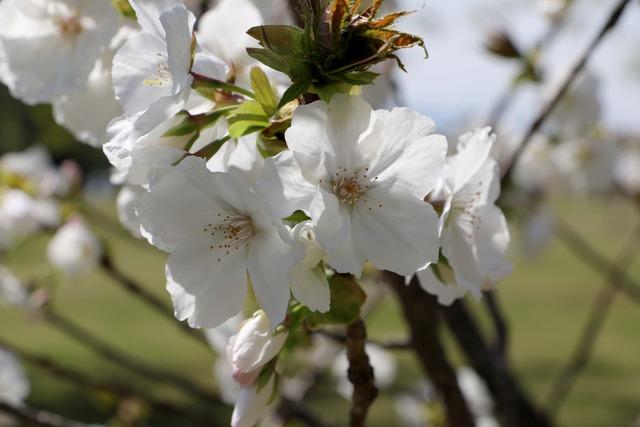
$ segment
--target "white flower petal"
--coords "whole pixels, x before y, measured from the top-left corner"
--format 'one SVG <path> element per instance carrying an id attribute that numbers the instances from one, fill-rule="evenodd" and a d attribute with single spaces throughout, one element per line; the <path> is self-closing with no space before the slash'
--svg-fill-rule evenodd
<path id="1" fill-rule="evenodd" d="M 329 311 L 330 307 L 330 290 L 324 270 L 321 266 L 317 266 L 311 269 L 303 264 L 298 264 L 291 269 L 291 290 L 294 296 L 298 301 L 312 310 L 318 311 L 323 313 Z"/>

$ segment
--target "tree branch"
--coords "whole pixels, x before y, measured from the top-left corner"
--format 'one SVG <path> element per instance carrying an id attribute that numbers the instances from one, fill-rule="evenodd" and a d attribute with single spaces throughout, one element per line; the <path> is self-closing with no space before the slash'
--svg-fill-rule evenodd
<path id="1" fill-rule="evenodd" d="M 458 384 L 455 371 L 446 359 L 446 355 L 437 333 L 438 320 L 437 313 L 437 300 L 423 290 L 415 276 L 407 287 L 404 277 L 387 271 L 382 273 L 383 277 L 395 292 L 401 304 L 404 315 L 409 326 L 413 348 L 425 372 L 442 396 L 446 411 L 447 425 L 451 427 L 459 427 L 474 426 L 474 421 Z"/>
<path id="2" fill-rule="evenodd" d="M 178 322 L 172 314 L 172 309 L 156 296 L 148 291 L 118 269 L 110 256 L 104 255 L 101 260 L 101 266 L 104 272 L 108 274 L 121 288 L 139 299 L 149 307 L 167 319 L 173 324 L 179 327 L 181 331 L 204 347 L 210 352 L 211 348 L 202 334 L 200 330 L 194 329 L 190 327 L 184 322 Z"/>
<path id="3" fill-rule="evenodd" d="M 38 410 L 24 406 L 14 406 L 7 402 L 0 401 L 0 413 L 5 413 L 19 420 L 41 426 L 52 427 L 90 427 L 90 424 L 83 423 L 65 418 L 57 414 L 49 412 Z"/>
<path id="4" fill-rule="evenodd" d="M 544 413 L 534 406 L 506 365 L 496 355 L 487 344 L 475 321 L 472 317 L 460 299 L 448 307 L 438 306 L 454 337 L 459 346 L 465 354 L 472 367 L 484 381 L 495 398 L 498 412 L 510 427 L 546 427 L 553 425 Z"/>
<path id="5" fill-rule="evenodd" d="M 137 359 L 118 350 L 58 313 L 50 306 L 45 306 L 42 311 L 46 320 L 52 325 L 79 344 L 89 349 L 109 362 L 115 365 L 126 369 L 139 375 L 158 382 L 172 384 L 189 395 L 195 396 L 208 403 L 222 403 L 220 399 L 214 394 L 187 379 L 165 370 L 148 366 L 147 362 Z"/>
<path id="6" fill-rule="evenodd" d="M 347 326 L 346 339 L 346 353 L 349 364 L 348 373 L 348 378 L 353 386 L 353 391 L 350 415 L 350 427 L 364 427 L 366 420 L 369 408 L 378 395 L 378 390 L 375 384 L 374 371 L 371 365 L 365 348 L 367 336 L 366 327 L 362 319 L 358 319 Z"/>
<path id="7" fill-rule="evenodd" d="M 516 148 L 507 167 L 502 171 L 503 175 L 503 181 L 509 180 L 515 163 L 518 158 L 532 138 L 538 131 L 568 90 L 576 78 L 584 68 L 592 54 L 606 35 L 618 22 L 624 10 L 631 0 L 619 0 L 615 8 L 614 7 L 604 25 L 575 63 L 571 68 L 556 90 L 545 103 L 517 145 L 516 143 Z"/>
<path id="8" fill-rule="evenodd" d="M 591 266 L 608 281 L 608 285 L 618 288 L 636 303 L 640 303 L 640 285 L 629 277 L 623 269 L 611 262 L 601 255 L 568 224 L 558 218 L 556 221 L 556 229 L 558 237 L 577 255 L 586 263 Z"/>
<path id="9" fill-rule="evenodd" d="M 591 358 L 595 344 L 612 306 L 616 296 L 622 288 L 626 280 L 625 276 L 638 255 L 640 244 L 638 237 L 640 233 L 640 227 L 637 232 L 632 235 L 620 254 L 618 263 L 610 267 L 608 271 L 608 281 L 603 285 L 594 302 L 586 323 L 583 328 L 580 339 L 570 358 L 553 383 L 546 402 L 551 414 L 555 414 L 559 409 L 568 396 L 575 381 L 587 365 Z"/>
<path id="10" fill-rule="evenodd" d="M 5 341 L 0 338 L 0 348 L 4 348 L 19 356 L 19 358 L 27 363 L 43 370 L 53 376 L 81 388 L 101 393 L 107 393 L 119 397 L 120 399 L 133 398 L 139 398 L 156 410 L 190 419 L 200 425 L 210 425 L 211 420 L 205 414 L 197 414 L 176 405 L 174 403 L 155 398 L 139 391 L 128 387 L 122 384 L 104 383 L 88 378 L 86 374 L 77 371 L 59 364 L 51 359 L 28 352 Z"/>

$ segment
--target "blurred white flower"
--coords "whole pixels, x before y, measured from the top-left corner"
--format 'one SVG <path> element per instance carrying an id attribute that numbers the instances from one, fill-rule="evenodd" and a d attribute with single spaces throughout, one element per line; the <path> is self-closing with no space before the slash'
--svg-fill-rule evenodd
<path id="1" fill-rule="evenodd" d="M 109 47 L 96 62 L 88 77 L 87 88 L 79 92 L 69 93 L 55 100 L 53 104 L 53 115 L 56 122 L 71 131 L 77 139 L 95 147 L 100 147 L 108 140 L 107 127 L 113 119 L 122 115 L 123 111 L 115 96 L 111 74 L 113 58 L 118 48 L 129 38 L 136 34 L 135 30 L 127 25 L 120 29 Z"/>
<path id="2" fill-rule="evenodd" d="M 640 143 L 636 143 L 627 145 L 621 149 L 617 159 L 613 174 L 616 182 L 627 194 L 634 195 L 640 194 Z"/>
<path id="3" fill-rule="evenodd" d="M 601 106 L 599 98 L 600 80 L 595 74 L 587 72 L 576 79 L 576 80 L 558 104 L 553 110 L 545 125 L 547 132 L 556 137 L 562 139 L 577 137 L 581 137 L 587 135 L 597 127 L 600 121 L 601 115 Z M 549 93 L 553 93 L 557 89 L 556 84 L 560 83 L 560 81 L 548 87 Z"/>
<path id="4" fill-rule="evenodd" d="M 370 364 L 373 368 L 374 372 L 376 386 L 380 389 L 384 389 L 390 387 L 394 383 L 397 373 L 397 361 L 391 353 L 378 345 L 368 343 L 365 348 Z M 347 372 L 349 365 L 346 353 L 343 350 L 335 359 L 332 365 L 332 372 L 336 381 L 336 389 L 339 394 L 346 399 L 351 399 L 353 390 L 353 387 L 347 377 Z"/>
<path id="5" fill-rule="evenodd" d="M 27 304 L 29 296 L 27 291 L 20 280 L 7 268 L 1 265 L 0 266 L 0 303 L 1 303 L 11 306 L 24 306 Z"/>
<path id="6" fill-rule="evenodd" d="M 537 133 L 532 139 L 519 157 L 514 167 L 513 175 L 513 179 L 516 184 L 522 188 L 528 190 L 542 190 L 553 185 L 554 181 L 558 176 L 552 154 L 554 149 L 546 136 L 541 133 Z"/>
<path id="7" fill-rule="evenodd" d="M 35 145 L 22 151 L 5 153 L 0 159 L 0 169 L 6 172 L 37 182 L 41 181 L 46 175 L 50 173 L 53 168 L 53 164 L 50 156 L 46 149 L 40 145 Z"/>
<path id="8" fill-rule="evenodd" d="M 1 225 L 12 238 L 24 237 L 34 233 L 38 230 L 39 224 L 35 215 L 35 202 L 33 198 L 23 191 L 15 189 L 9 189 L 0 194 L 0 221 Z"/>
<path id="9" fill-rule="evenodd" d="M 292 240 L 287 229 L 280 220 L 269 215 L 263 200 L 244 181 L 232 174 L 209 171 L 202 159 L 189 156 L 169 171 L 143 195 L 137 207 L 144 235 L 151 243 L 170 254 L 167 265 L 168 289 L 172 296 L 177 317 L 181 320 L 189 319 L 191 327 L 215 327 L 240 311 L 247 291 L 247 271 L 259 305 L 266 312 L 274 327 L 284 319 L 289 301 L 290 268 L 302 258 L 303 252 L 297 243 Z"/>
<path id="10" fill-rule="evenodd" d="M 546 18 L 550 20 L 556 20 L 561 16 L 565 9 L 569 4 L 569 0 L 538 0 L 537 3 L 539 9 Z"/>
<path id="11" fill-rule="evenodd" d="M 264 311 L 260 310 L 243 323 L 238 333 L 230 338 L 226 351 L 228 360 L 232 368 L 234 380 L 243 386 L 250 386 L 256 379 L 264 366 L 280 353 L 288 337 L 288 332 L 273 333 L 270 322 Z"/>
<path id="12" fill-rule="evenodd" d="M 558 144 L 553 153 L 553 159 L 559 172 L 566 181 L 571 190 L 580 194 L 606 192 L 613 188 L 613 173 L 617 156 L 617 147 L 614 141 L 591 138 L 575 138 Z"/>
<path id="13" fill-rule="evenodd" d="M 499 425 L 493 414 L 494 404 L 490 393 L 485 383 L 477 374 L 474 370 L 468 367 L 463 367 L 457 370 L 458 383 L 468 405 L 470 410 L 475 418 L 476 424 L 480 427 L 498 427 Z"/>
<path id="14" fill-rule="evenodd" d="M 552 210 L 547 204 L 542 204 L 536 207 L 534 211 L 529 214 L 524 225 L 524 246 L 525 252 L 529 258 L 537 256 L 549 243 L 554 236 L 555 228 L 555 218 Z"/>
<path id="15" fill-rule="evenodd" d="M 116 201 L 117 212 L 119 221 L 133 236 L 137 238 L 141 237 L 140 228 L 140 221 L 135 210 L 135 206 L 139 199 L 145 192 L 144 188 L 139 186 L 125 185 L 119 191 Z"/>
<path id="16" fill-rule="evenodd" d="M 61 95 L 83 89 L 96 60 L 107 46 L 119 27 L 119 19 L 111 3 L 106 1 L 70 0 L 5 0 L 0 3 L 0 50 L 4 51 L 6 63 L 0 69 L 0 80 L 9 87 L 13 95 L 28 104 L 52 102 Z"/>
<path id="17" fill-rule="evenodd" d="M 273 374 L 265 386 L 259 388 L 255 386 L 241 387 L 236 400 L 231 422 L 231 427 L 252 427 L 259 422 L 262 417 L 267 413 L 273 396 L 276 391 L 276 387 L 275 374 Z"/>
<path id="18" fill-rule="evenodd" d="M 446 149 L 445 137 L 433 133 L 435 126 L 432 120 L 404 108 L 374 112 L 362 98 L 356 96 L 336 95 L 329 104 L 318 102 L 298 107 L 294 113 L 291 127 L 286 131 L 286 139 L 292 154 L 282 153 L 265 164 L 266 178 L 257 183 L 280 217 L 287 217 L 296 210 L 303 210 L 311 217 L 316 228 L 317 240 L 326 251 L 328 263 L 339 272 L 360 276 L 365 260 L 370 260 L 376 267 L 409 275 L 438 258 L 437 215 L 430 204 L 422 199 L 434 189 L 441 175 Z"/>
<path id="19" fill-rule="evenodd" d="M 30 386 L 27 378 L 18 359 L 12 353 L 0 348 L 0 401 L 15 405 L 21 405 L 30 393 Z"/>
<path id="20" fill-rule="evenodd" d="M 50 241 L 47 248 L 47 257 L 49 262 L 69 277 L 76 277 L 92 272 L 98 265 L 103 253 L 101 245 L 98 239 L 95 235 L 83 221 L 78 219 L 73 219 L 61 227 L 56 233 Z"/>
<path id="21" fill-rule="evenodd" d="M 398 417 L 402 422 L 403 425 L 410 427 L 430 427 L 429 416 L 427 402 L 424 401 L 411 394 L 403 393 L 394 398 L 394 408 Z"/>
<path id="22" fill-rule="evenodd" d="M 502 211 L 494 204 L 500 192 L 500 177 L 498 165 L 489 155 L 496 136 L 489 133 L 491 128 L 483 128 L 463 135 L 460 139 L 457 153 L 447 158 L 443 182 L 440 189 L 431 196 L 434 200 L 443 200 L 444 206 L 440 220 L 442 251 L 454 271 L 456 284 L 478 297 L 485 286 L 509 273 L 510 265 L 504 257 L 511 237 Z M 433 283 L 433 277 L 423 274 L 426 283 Z M 440 287 L 432 287 L 430 290 L 445 289 Z M 447 286 L 446 293 L 453 292 Z M 449 294 L 444 299 L 448 299 L 453 295 Z"/>

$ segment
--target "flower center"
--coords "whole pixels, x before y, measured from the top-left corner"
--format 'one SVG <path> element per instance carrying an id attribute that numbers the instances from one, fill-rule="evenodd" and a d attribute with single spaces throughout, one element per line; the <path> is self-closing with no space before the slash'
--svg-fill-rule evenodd
<path id="1" fill-rule="evenodd" d="M 218 256 L 217 261 L 220 263 L 225 256 L 244 247 L 252 238 L 255 234 L 255 230 L 251 218 L 243 215 L 228 215 L 218 214 L 219 220 L 217 223 L 211 223 L 204 227 L 203 231 L 212 237 L 212 242 L 209 249 L 215 252 Z"/>
<path id="2" fill-rule="evenodd" d="M 155 54 L 159 59 L 157 66 L 156 73 L 148 75 L 146 79 L 142 83 L 147 86 L 158 87 L 171 87 L 173 84 L 173 78 L 169 68 L 168 61 L 165 54 L 159 52 Z"/>
<path id="3" fill-rule="evenodd" d="M 370 188 L 369 182 L 367 174 L 369 168 L 365 168 L 364 174 L 361 174 L 359 170 L 348 174 L 346 168 L 338 167 L 338 172 L 336 172 L 334 178 L 329 183 L 332 191 L 342 203 L 349 205 L 357 203 Z M 373 180 L 377 180 L 377 176 Z"/>
<path id="4" fill-rule="evenodd" d="M 84 30 L 81 22 L 79 16 L 73 15 L 65 18 L 60 18 L 57 23 L 60 33 L 64 38 L 69 39 L 74 39 L 81 34 Z"/>

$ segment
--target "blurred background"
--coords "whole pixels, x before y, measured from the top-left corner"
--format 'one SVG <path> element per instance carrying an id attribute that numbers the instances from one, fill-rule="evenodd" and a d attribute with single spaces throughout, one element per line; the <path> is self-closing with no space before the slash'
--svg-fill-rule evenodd
<path id="1" fill-rule="evenodd" d="M 526 200 L 513 196 L 502 201 L 510 213 L 512 274 L 497 286 L 510 332 L 509 354 L 512 365 L 533 400 L 545 406 L 559 375 L 574 354 L 585 329 L 598 331 L 589 360 L 557 412 L 557 424 L 564 426 L 633 426 L 640 422 L 640 306 L 619 292 L 605 306 L 601 301 L 607 282 L 602 266 L 584 253 L 585 248 L 597 251 L 600 260 L 616 263 L 620 252 L 635 238 L 640 224 L 638 188 L 577 189 L 559 179 L 542 189 L 536 188 Z M 388 103 L 406 105 L 432 117 L 449 140 L 475 127 L 493 123 L 507 159 L 512 142 L 528 128 L 546 98 L 595 35 L 616 2 L 607 0 L 575 0 L 555 17 L 552 1 L 514 0 L 398 0 L 394 7 L 418 11 L 401 22 L 402 29 L 424 37 L 430 55 L 426 61 L 418 48 L 401 54 L 409 73 L 391 72 L 397 91 Z M 163 274 L 164 254 L 132 236 L 120 226 L 115 209 L 117 190 L 109 185 L 109 165 L 101 151 L 76 141 L 72 135 L 53 121 L 49 106 L 28 107 L 11 97 L 5 87 L 0 85 L 0 154 L 23 150 L 35 145 L 46 146 L 57 164 L 71 158 L 80 166 L 89 189 L 84 204 L 85 215 L 122 272 L 168 303 Z M 173 324 L 116 286 L 111 276 L 99 270 L 78 280 L 56 279 L 55 305 L 63 314 L 115 346 L 154 365 L 176 371 L 207 388 L 214 389 L 213 354 L 184 336 Z M 636 150 L 640 144 L 640 2 L 629 4 L 620 22 L 592 54 L 560 113 L 579 118 L 581 134 L 565 137 L 566 116 L 551 117 L 544 131 L 551 142 L 560 145 L 567 138 L 594 138 Z M 170 387 L 147 382 L 99 358 L 38 318 L 0 304 L 0 336 L 22 348 L 56 359 L 101 379 L 112 379 L 148 390 L 152 395 L 180 400 L 185 398 Z M 113 412 L 116 402 L 107 394 L 91 393 L 44 374 L 39 368 L 25 364 L 32 384 L 28 404 L 97 423 Z M 415 387 L 421 371 L 410 352 L 392 351 L 395 378 L 372 408 L 370 426 L 412 425 L 398 414 L 399 397 Z M 24 242 L 6 253 L 2 262 L 20 277 L 27 277 L 43 268 L 48 235 Z M 367 319 L 372 338 L 383 341 L 403 338 L 407 334 L 393 298 L 385 298 L 374 307 Z M 305 402 L 339 426 L 349 404 L 336 390 L 336 380 L 329 370 Z M 506 48 L 536 56 L 535 77 L 523 76 L 523 60 L 504 54 Z M 491 324 L 482 303 L 466 297 L 489 335 Z M 447 348 L 460 368 L 467 364 L 450 337 L 446 338 Z M 181 425 L 180 419 L 155 415 L 149 425 Z M 640 260 L 634 259 L 628 272 L 632 280 L 640 281 Z M 570 241 L 562 224 L 569 224 L 583 241 Z M 118 408 L 122 411 L 145 411 L 134 403 Z M 225 425 L 229 412 L 220 408 L 218 425 Z M 494 122 L 496 105 L 503 105 L 507 104 L 498 122 Z M 502 55 L 490 52 L 487 46 L 501 49 Z M 640 163 L 630 173 L 640 174 Z"/>

